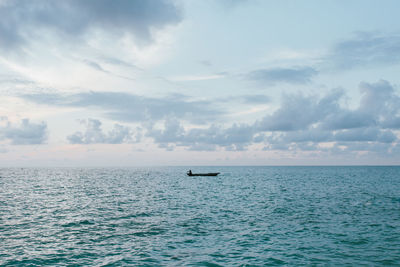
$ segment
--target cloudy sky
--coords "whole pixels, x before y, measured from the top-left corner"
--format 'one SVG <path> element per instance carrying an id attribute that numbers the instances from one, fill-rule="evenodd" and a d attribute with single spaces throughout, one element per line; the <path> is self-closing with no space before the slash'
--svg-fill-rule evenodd
<path id="1" fill-rule="evenodd" d="M 400 23 L 398 17 L 400 2 L 396 0 L 303 1 L 225 0 L 146 0 L 85 0 L 52 1 L 48 0 L 0 0 L 0 166 L 133 166 L 156 165 L 283 165 L 400 164 Z"/>

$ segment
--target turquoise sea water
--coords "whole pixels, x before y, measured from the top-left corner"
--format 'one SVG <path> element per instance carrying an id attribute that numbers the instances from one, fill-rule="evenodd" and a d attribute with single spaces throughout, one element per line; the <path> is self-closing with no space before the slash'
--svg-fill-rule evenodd
<path id="1" fill-rule="evenodd" d="M 374 265 L 400 265 L 400 167 L 192 167 L 193 172 L 220 171 L 221 175 L 217 177 L 186 177 L 187 168 L 169 167 L 165 168 L 134 168 L 130 169 L 106 168 L 62 168 L 44 169 L 20 168 L 0 169 L 0 265 L 11 266 L 75 265 L 82 266 L 115 266 L 128 265 L 151 266 L 200 266 L 331 265 Z"/>

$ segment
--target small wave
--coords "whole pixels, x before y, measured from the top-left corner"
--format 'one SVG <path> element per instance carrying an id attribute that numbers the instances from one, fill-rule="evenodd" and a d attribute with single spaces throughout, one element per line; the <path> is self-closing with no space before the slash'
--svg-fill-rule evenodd
<path id="1" fill-rule="evenodd" d="M 197 262 L 195 265 L 201 266 L 212 267 L 221 267 L 224 265 L 220 265 L 216 263 L 205 261 L 199 261 L 201 262 Z"/>
<path id="2" fill-rule="evenodd" d="M 142 237 L 154 236 L 161 235 L 167 232 L 167 230 L 163 228 L 153 227 L 155 228 L 152 228 L 136 232 L 132 233 L 133 236 Z"/>
<path id="3" fill-rule="evenodd" d="M 80 221 L 70 222 L 62 225 L 62 227 L 74 227 L 88 225 L 93 225 L 96 223 L 90 220 L 82 220 Z"/>

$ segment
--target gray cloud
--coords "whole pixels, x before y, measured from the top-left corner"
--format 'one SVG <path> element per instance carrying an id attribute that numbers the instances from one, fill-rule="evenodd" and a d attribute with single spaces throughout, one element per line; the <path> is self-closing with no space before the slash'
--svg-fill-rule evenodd
<path id="1" fill-rule="evenodd" d="M 86 128 L 84 132 L 76 132 L 66 138 L 72 144 L 96 144 L 100 143 L 107 144 L 116 144 L 136 142 L 140 141 L 141 135 L 140 129 L 137 129 L 136 134 L 128 127 L 123 126 L 115 123 L 113 129 L 107 133 L 104 133 L 101 127 L 102 123 L 98 120 L 94 119 L 80 121 Z"/>
<path id="2" fill-rule="evenodd" d="M 157 143 L 162 147 L 172 143 L 178 146 L 185 146 L 189 148 L 189 150 L 213 150 L 220 146 L 230 150 L 241 150 L 252 142 L 254 133 L 253 132 L 253 126 L 244 124 L 240 125 L 235 124 L 228 128 L 223 128 L 213 125 L 207 128 L 196 128 L 185 130 L 178 120 L 174 119 L 165 120 L 164 129 L 155 129 L 151 127 L 147 129 L 147 137 L 151 137 Z"/>
<path id="3" fill-rule="evenodd" d="M 47 139 L 47 126 L 45 122 L 39 123 L 31 123 L 29 119 L 22 119 L 20 125 L 15 125 L 7 120 L 7 118 L 3 118 L 2 121 L 5 125 L 0 127 L 0 139 L 10 140 L 13 145 L 24 145 L 43 144 Z"/>
<path id="4" fill-rule="evenodd" d="M 262 95 L 243 95 L 245 96 L 240 96 L 240 97 L 244 103 L 251 104 L 265 104 L 270 102 L 270 98 L 268 96 Z"/>
<path id="5" fill-rule="evenodd" d="M 200 64 L 204 66 L 209 67 L 213 65 L 211 61 L 209 60 L 202 60 L 198 61 Z"/>
<path id="6" fill-rule="evenodd" d="M 288 143 L 296 143 L 313 142 L 317 143 L 322 142 L 332 141 L 333 139 L 333 133 L 330 131 L 326 131 L 322 129 L 316 128 L 310 128 L 312 129 L 305 130 L 287 132 L 281 135 L 281 139 L 283 139 L 283 142 Z"/>
<path id="7" fill-rule="evenodd" d="M 314 129 L 296 131 L 284 132 L 274 132 L 270 135 L 265 138 L 265 145 L 264 150 L 308 150 L 306 151 L 322 149 L 317 146 L 318 143 L 323 142 L 332 141 L 333 134 L 331 132 L 312 128 Z"/>
<path id="8" fill-rule="evenodd" d="M 123 60 L 113 57 L 108 57 L 104 56 L 99 59 L 108 64 L 110 64 L 124 67 L 131 68 L 138 70 L 142 70 L 135 65 Z"/>
<path id="9" fill-rule="evenodd" d="M 340 102 L 345 96 L 343 90 L 334 90 L 322 97 L 313 96 L 305 96 L 301 94 L 293 95 L 285 95 L 280 106 L 276 111 L 251 125 L 246 124 L 236 125 L 226 128 L 213 125 L 207 128 L 197 128 L 185 129 L 177 119 L 166 120 L 163 129 L 155 129 L 151 127 L 147 129 L 147 137 L 151 137 L 161 147 L 184 146 L 191 150 L 212 150 L 221 147 L 227 150 L 242 150 L 251 144 L 264 143 L 267 150 L 313 151 L 312 150 L 328 151 L 332 150 L 343 151 L 341 147 L 323 148 L 317 144 L 327 142 L 345 144 L 344 147 L 351 147 L 353 143 L 368 143 L 365 148 L 374 147 L 370 144 L 388 144 L 375 146 L 390 149 L 392 145 L 399 141 L 393 130 L 397 127 L 390 128 L 386 126 L 391 122 L 399 120 L 400 104 L 399 97 L 394 91 L 393 87 L 387 81 L 379 81 L 375 83 L 360 83 L 360 91 L 362 95 L 359 106 L 355 109 L 351 109 L 341 106 Z"/>
<path id="10" fill-rule="evenodd" d="M 4 48 L 15 48 L 24 45 L 39 34 L 48 33 L 52 33 L 62 37 L 64 41 L 74 39 L 80 37 L 84 38 L 87 33 L 94 29 L 103 31 L 112 32 L 119 35 L 128 33 L 136 37 L 139 41 L 147 42 L 151 40 L 151 29 L 156 28 L 161 28 L 169 24 L 173 24 L 179 22 L 181 18 L 180 10 L 174 5 L 172 1 L 164 0 L 148 0 L 144 1 L 136 0 L 116 0 L 111 2 L 106 0 L 88 0 L 82 1 L 78 0 L 60 1 L 43 0 L 43 1 L 17 0 L 13 1 L 3 1 L 0 7 L 0 45 Z"/>
<path id="11" fill-rule="evenodd" d="M 252 1 L 246 0 L 222 0 L 220 1 L 216 1 L 220 4 L 225 8 L 232 9 L 230 8 L 235 8 L 248 3 Z"/>
<path id="12" fill-rule="evenodd" d="M 321 124 L 322 127 L 328 129 L 346 129 L 364 127 L 376 127 L 392 129 L 400 129 L 400 97 L 395 92 L 394 88 L 389 82 L 382 80 L 375 83 L 360 83 L 359 89 L 362 96 L 359 107 L 355 110 L 343 109 L 339 108 L 330 113 Z"/>
<path id="13" fill-rule="evenodd" d="M 381 130 L 377 128 L 373 127 L 363 128 L 343 130 L 337 132 L 334 136 L 334 141 L 364 141 L 364 142 L 368 141 L 386 143 L 391 143 L 396 141 L 397 137 L 389 130 Z"/>
<path id="14" fill-rule="evenodd" d="M 163 98 L 154 98 L 141 96 L 125 93 L 103 92 L 90 92 L 64 96 L 53 94 L 33 94 L 20 96 L 25 99 L 31 101 L 41 104 L 60 106 L 93 107 L 98 108 L 105 111 L 105 115 L 109 118 L 120 121 L 131 122 L 137 122 L 162 120 L 168 117 L 174 117 L 200 124 L 214 120 L 224 113 L 217 109 L 210 103 L 206 101 L 189 101 L 184 96 L 178 95 L 173 95 Z"/>
<path id="15" fill-rule="evenodd" d="M 104 69 L 99 63 L 89 60 L 83 60 L 84 63 L 90 67 L 98 71 L 106 73 L 110 73 L 110 72 Z"/>
<path id="16" fill-rule="evenodd" d="M 258 129 L 265 131 L 292 131 L 305 130 L 316 124 L 323 129 L 328 130 L 336 130 L 357 128 L 364 127 L 375 127 L 393 129 L 398 129 L 400 120 L 400 97 L 396 94 L 392 85 L 386 81 L 382 80 L 375 83 L 360 83 L 360 91 L 362 96 L 359 107 L 353 110 L 341 107 L 339 102 L 344 96 L 344 92 L 340 90 L 335 90 L 320 99 L 314 96 L 294 95 L 288 95 L 283 97 L 281 107 L 272 114 L 265 116 L 262 120 L 258 122 Z"/>
<path id="17" fill-rule="evenodd" d="M 343 91 L 334 90 L 326 96 L 320 99 L 314 96 L 294 95 L 287 95 L 283 97 L 281 107 L 272 114 L 266 116 L 258 123 L 257 127 L 263 131 L 291 131 L 307 129 L 311 124 L 320 122 L 322 120 L 327 116 L 340 109 L 339 102 L 340 99 L 343 95 Z"/>
<path id="18" fill-rule="evenodd" d="M 0 84 L 5 85 L 3 84 L 20 85 L 27 85 L 34 84 L 34 82 L 25 78 L 19 76 L 13 75 L 8 75 L 0 74 Z"/>
<path id="19" fill-rule="evenodd" d="M 129 77 L 117 74 L 105 69 L 98 63 L 94 61 L 86 59 L 85 59 L 81 61 L 91 68 L 97 71 L 105 73 L 119 78 L 130 80 L 134 80 L 134 79 Z M 115 63 L 119 61 L 116 59 L 115 58 L 115 62 L 109 64 L 113 64 L 122 65 L 126 67 L 128 66 L 132 68 L 134 68 L 133 64 L 129 66 L 128 63 L 122 61 L 118 63 Z M 109 58 L 103 61 L 108 62 L 109 62 L 110 59 Z"/>
<path id="20" fill-rule="evenodd" d="M 364 82 L 360 84 L 360 91 L 363 95 L 360 105 L 359 110 L 370 115 L 374 119 L 377 124 L 384 128 L 395 129 L 400 129 L 400 96 L 396 94 L 394 89 L 392 85 L 388 82 L 384 80 L 381 80 L 375 83 L 366 83 Z"/>
<path id="21" fill-rule="evenodd" d="M 332 64 L 336 69 L 346 69 L 361 66 L 370 66 L 378 64 L 398 64 L 400 61 L 400 35 L 395 34 L 391 35 L 387 35 L 372 33 L 367 33 L 358 33 L 354 38 L 337 43 L 333 48 L 329 55 L 324 59 L 328 64 Z"/>
<path id="22" fill-rule="evenodd" d="M 296 84 L 305 84 L 311 82 L 312 77 L 318 73 L 314 68 L 310 67 L 295 67 L 291 68 L 280 68 L 262 69 L 256 70 L 249 72 L 246 76 L 247 79 L 259 82 L 270 84 L 280 83 L 282 82 Z"/>
<path id="23" fill-rule="evenodd" d="M 353 110 L 342 107 L 338 104 L 344 95 L 342 91 L 334 91 L 324 97 L 320 98 L 313 96 L 293 95 L 284 97 L 280 108 L 272 114 L 265 117 L 255 124 L 256 131 L 266 131 L 272 133 L 263 139 L 267 145 L 265 149 L 294 150 L 306 148 L 322 150 L 314 144 L 322 142 L 332 142 L 343 145 L 348 149 L 353 149 L 370 150 L 377 148 L 391 150 L 392 144 L 398 143 L 398 138 L 392 130 L 398 129 L 398 124 L 400 113 L 400 104 L 399 97 L 395 92 L 393 86 L 382 80 L 375 83 L 360 83 L 360 91 L 362 95 L 359 107 Z M 330 150 L 344 151 L 337 147 Z"/>
<path id="24" fill-rule="evenodd" d="M 370 114 L 362 112 L 359 110 L 354 111 L 350 110 L 336 109 L 337 112 L 329 114 L 322 122 L 321 126 L 326 129 L 330 130 L 341 129 L 349 129 L 354 128 L 365 127 L 370 126 L 375 124 L 374 118 Z"/>

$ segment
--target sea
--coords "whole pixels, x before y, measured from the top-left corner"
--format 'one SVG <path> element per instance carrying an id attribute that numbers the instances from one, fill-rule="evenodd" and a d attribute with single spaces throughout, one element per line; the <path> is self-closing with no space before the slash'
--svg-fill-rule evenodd
<path id="1" fill-rule="evenodd" d="M 319 167 L 281 166 L 277 167 L 212 167 L 84 168 L 0 168 L 0 266 L 305 266 L 400 266 L 400 166 L 351 166 Z M 218 177 L 187 177 L 186 172 L 189 168 L 194 172 L 221 172 Z"/>

